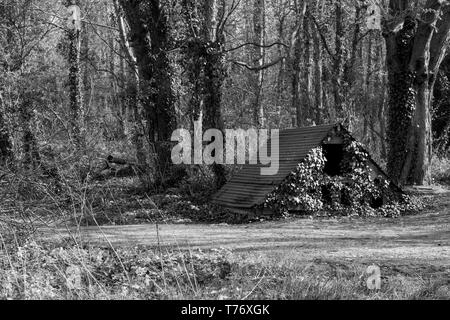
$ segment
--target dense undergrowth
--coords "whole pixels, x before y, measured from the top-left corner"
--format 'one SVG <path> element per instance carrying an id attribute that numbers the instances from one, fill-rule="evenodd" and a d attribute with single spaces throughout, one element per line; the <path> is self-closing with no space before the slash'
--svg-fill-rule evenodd
<path id="1" fill-rule="evenodd" d="M 70 239 L 62 246 L 42 245 L 32 241 L 16 248 L 4 248 L 0 262 L 0 298 L 7 299 L 156 299 L 179 298 L 186 296 L 199 296 L 208 286 L 220 286 L 222 281 L 229 276 L 231 267 L 226 258 L 228 253 L 220 250 L 204 253 L 200 251 L 180 252 L 159 251 L 142 248 L 132 248 L 120 249 L 76 246 Z"/>
<path id="2" fill-rule="evenodd" d="M 450 152 L 448 152 L 447 155 L 442 155 L 433 157 L 432 166 L 433 180 L 435 184 L 438 184 L 450 186 Z"/>

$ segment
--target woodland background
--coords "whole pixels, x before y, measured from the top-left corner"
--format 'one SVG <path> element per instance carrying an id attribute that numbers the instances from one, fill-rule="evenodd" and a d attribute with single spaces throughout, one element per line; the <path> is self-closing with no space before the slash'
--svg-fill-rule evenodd
<path id="1" fill-rule="evenodd" d="M 2 162 L 50 174 L 53 169 L 46 162 L 64 159 L 71 165 L 79 165 L 83 177 L 92 171 L 97 159 L 112 155 L 134 159 L 142 171 L 152 171 L 152 184 L 165 184 L 170 166 L 168 139 L 176 127 L 188 128 L 201 116 L 205 128 L 284 128 L 342 122 L 365 144 L 377 161 L 387 168 L 398 184 L 431 183 L 431 157 L 444 158 L 448 155 L 450 127 L 450 57 L 446 56 L 449 28 L 448 5 L 441 1 L 380 1 L 383 30 L 368 30 L 367 23 L 371 2 L 356 0 L 210 0 L 206 1 L 188 0 L 118 0 L 66 1 L 0 0 L 0 152 Z M 82 20 L 79 30 L 67 28 L 67 5 L 80 5 Z M 225 170 L 220 166 L 213 166 L 219 187 L 225 180 Z M 417 107 L 422 93 L 427 95 L 427 90 L 433 93 L 422 107 Z M 416 124 L 423 133 L 411 133 Z M 417 116 L 425 122 L 418 126 Z"/>

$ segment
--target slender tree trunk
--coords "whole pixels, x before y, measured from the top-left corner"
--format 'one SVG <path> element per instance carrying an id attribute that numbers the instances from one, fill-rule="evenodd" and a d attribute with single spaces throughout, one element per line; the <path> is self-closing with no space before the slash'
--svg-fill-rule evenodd
<path id="1" fill-rule="evenodd" d="M 258 46 L 253 46 L 252 55 L 252 65 L 262 67 L 265 62 L 265 50 L 263 46 L 264 45 L 265 31 L 265 0 L 254 0 L 253 9 L 253 43 L 260 45 Z M 254 122 L 257 128 L 264 127 L 264 109 L 262 103 L 262 98 L 264 78 L 264 71 L 262 68 L 257 71 L 252 71 L 251 84 L 253 88 L 254 99 L 252 108 L 254 113 Z"/>
<path id="2" fill-rule="evenodd" d="M 358 60 L 358 53 L 360 46 L 362 12 L 362 8 L 360 3 L 356 0 L 355 5 L 354 25 L 351 45 L 349 55 L 349 60 L 348 58 L 344 65 L 343 85 L 342 92 L 345 108 L 343 118 L 345 119 L 344 124 L 351 128 L 352 128 L 356 121 L 355 117 L 351 117 L 356 113 L 356 100 L 358 96 L 354 89 L 357 78 L 357 70 L 362 60 Z"/>
<path id="3" fill-rule="evenodd" d="M 8 128 L 6 124 L 6 120 L 4 117 L 4 102 L 2 92 L 0 92 L 0 166 L 11 161 L 13 158 L 12 145 Z"/>
<path id="4" fill-rule="evenodd" d="M 323 93 L 324 89 L 323 84 L 323 49 L 321 45 L 321 39 L 320 41 L 319 31 L 315 25 L 312 33 L 314 50 L 313 60 L 314 78 L 314 85 L 315 107 L 315 121 L 317 125 L 323 124 L 324 108 Z M 318 12 L 319 16 L 318 18 L 321 19 L 323 6 L 322 8 L 321 1 L 317 1 L 315 11 Z"/>
<path id="5" fill-rule="evenodd" d="M 123 18 L 117 0 L 114 0 L 114 6 L 117 19 L 117 24 L 119 28 L 119 35 L 122 46 L 122 50 L 125 54 L 128 60 L 130 72 L 127 82 L 126 97 L 126 105 L 127 111 L 126 122 L 129 123 L 125 126 L 129 128 L 128 136 L 130 140 L 133 144 L 136 152 L 136 158 L 142 170 L 146 167 L 147 159 L 144 149 L 144 137 L 143 122 L 141 112 L 142 107 L 140 103 L 140 80 L 138 67 L 136 58 L 128 40 L 124 19 Z M 122 63 L 122 68 L 125 69 L 125 67 Z"/>
<path id="6" fill-rule="evenodd" d="M 414 120 L 412 126 L 417 130 L 414 135 L 416 140 L 415 145 L 417 149 L 417 156 L 415 166 L 413 166 L 414 170 L 412 173 L 412 181 L 416 183 L 420 183 L 424 182 L 427 184 L 432 184 L 431 173 L 432 147 L 431 109 L 432 101 L 432 93 L 434 89 L 434 83 L 432 84 L 426 82 L 422 84 L 419 84 L 416 97 L 416 110 Z M 404 172 L 402 178 L 406 178 L 409 173 Z"/>
<path id="7" fill-rule="evenodd" d="M 24 156 L 22 163 L 26 169 L 36 169 L 40 162 L 40 157 L 37 142 L 33 133 L 31 125 L 33 120 L 33 115 L 31 110 L 32 98 L 29 93 L 23 92 L 21 96 L 21 102 L 19 110 L 20 119 L 20 123 L 22 131 L 22 148 Z"/>
<path id="8" fill-rule="evenodd" d="M 286 85 L 285 77 L 285 73 L 286 63 L 284 59 L 280 64 L 279 68 L 277 73 L 276 98 L 275 102 L 279 112 L 278 127 L 281 128 L 283 120 L 283 108 L 284 100 L 283 98 L 285 90 L 285 83 Z M 277 34 L 279 43 L 285 43 L 284 31 L 285 29 L 285 16 L 283 16 L 283 13 L 280 13 L 281 16 L 279 17 L 278 22 Z M 286 55 L 284 53 L 284 47 L 278 44 L 277 49 L 279 57 Z"/>
<path id="9" fill-rule="evenodd" d="M 304 54 L 304 58 L 303 77 L 304 81 L 303 96 L 303 103 L 305 122 L 306 124 L 310 124 L 312 117 L 312 108 L 313 110 L 312 102 L 313 82 L 311 69 L 313 62 L 312 63 L 311 46 L 311 22 L 307 15 L 305 15 L 303 23 Z"/>
<path id="10" fill-rule="evenodd" d="M 344 26 L 344 12 L 341 1 L 336 1 L 335 6 L 335 52 L 333 66 L 332 83 L 333 87 L 334 107 L 335 113 L 332 120 L 334 121 L 339 120 L 343 120 L 345 116 L 343 101 L 343 82 L 342 84 L 344 61 L 344 40 L 345 35 Z"/>
<path id="11" fill-rule="evenodd" d="M 295 110 L 296 116 L 296 125 L 299 127 L 303 127 L 305 124 L 305 113 L 302 104 L 301 97 L 302 87 L 301 89 L 302 55 L 302 41 L 301 37 L 303 26 L 304 18 L 306 13 L 307 7 L 307 1 L 300 0 L 295 4 L 297 5 L 296 20 L 296 27 L 294 32 L 292 36 L 292 42 L 290 58 L 291 59 L 292 77 L 292 109 Z"/>
<path id="12" fill-rule="evenodd" d="M 383 59 L 384 49 L 383 43 L 381 38 L 381 34 L 377 35 L 378 39 L 377 56 L 377 65 L 379 69 L 378 73 L 377 86 L 377 92 L 381 93 L 381 97 L 379 101 L 378 116 L 378 120 L 380 131 L 380 137 L 381 155 L 380 155 L 382 159 L 387 159 L 386 130 L 386 112 L 387 98 L 388 92 L 385 84 L 389 82 L 386 75 L 386 65 Z"/>
<path id="13" fill-rule="evenodd" d="M 111 109 L 114 115 L 117 124 L 117 128 L 114 133 L 122 139 L 125 135 L 125 121 L 124 116 L 122 112 L 121 100 L 119 98 L 119 94 L 117 78 L 116 67 L 116 59 L 117 55 L 115 45 L 116 47 L 115 34 L 111 32 L 108 36 L 109 58 L 108 56 L 109 67 L 108 65 L 110 88 L 110 93 Z M 110 4 L 111 3 L 106 3 L 106 9 L 109 14 L 109 25 L 112 27 L 117 27 L 116 22 L 117 20 L 115 16 L 114 9 Z"/>
<path id="14" fill-rule="evenodd" d="M 90 41 L 90 35 L 87 28 L 86 24 L 82 24 L 81 41 L 81 47 L 80 58 L 82 77 L 82 86 L 83 93 L 82 100 L 83 104 L 80 110 L 80 117 L 81 127 L 85 129 L 85 124 L 88 117 L 90 113 L 93 96 L 93 82 L 91 77 L 90 66 L 90 58 L 91 60 L 90 49 L 91 44 Z"/>
<path id="15" fill-rule="evenodd" d="M 368 95 L 371 93 L 371 88 L 373 69 L 373 57 L 372 53 L 373 47 L 373 36 L 371 32 L 368 36 L 367 53 L 367 64 L 366 66 L 367 72 L 366 74 L 365 89 Z"/>
<path id="16" fill-rule="evenodd" d="M 351 45 L 350 58 L 345 66 L 345 71 L 344 78 L 347 85 L 350 89 L 356 80 L 356 70 L 358 66 L 358 51 L 360 42 L 361 32 L 361 25 L 362 9 L 360 4 L 356 3 L 355 12 L 355 17 L 353 35 Z"/>
<path id="17" fill-rule="evenodd" d="M 368 36 L 367 47 L 366 73 L 364 85 L 366 100 L 363 106 L 362 106 L 364 122 L 363 138 L 367 145 L 370 145 L 371 142 L 372 132 L 369 132 L 369 128 L 373 128 L 372 123 L 373 125 L 374 105 L 370 102 L 374 101 L 374 96 L 373 75 L 373 56 L 372 52 L 373 48 L 373 35 L 371 31 Z"/>
<path id="18" fill-rule="evenodd" d="M 82 136 L 83 134 L 81 126 L 82 104 L 83 103 L 81 89 L 81 76 L 80 59 L 81 31 L 74 29 L 72 30 L 68 30 L 69 50 L 69 85 L 70 117 L 70 132 L 71 138 L 76 148 L 79 150 L 83 149 L 84 145 Z"/>

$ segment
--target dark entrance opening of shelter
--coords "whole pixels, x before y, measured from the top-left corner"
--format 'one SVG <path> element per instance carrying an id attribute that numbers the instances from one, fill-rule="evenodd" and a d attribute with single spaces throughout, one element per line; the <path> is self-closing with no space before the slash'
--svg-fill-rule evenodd
<path id="1" fill-rule="evenodd" d="M 324 170 L 325 173 L 330 176 L 337 176 L 342 175 L 341 163 L 343 159 L 344 155 L 344 149 L 342 144 L 324 144 L 323 147 L 324 154 L 326 158 L 326 162 Z"/>

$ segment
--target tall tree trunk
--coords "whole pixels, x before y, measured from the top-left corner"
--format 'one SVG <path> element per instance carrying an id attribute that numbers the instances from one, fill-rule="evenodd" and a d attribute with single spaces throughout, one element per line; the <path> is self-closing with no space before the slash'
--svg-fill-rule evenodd
<path id="1" fill-rule="evenodd" d="M 304 55 L 303 80 L 304 78 L 303 95 L 303 105 L 305 121 L 306 124 L 310 124 L 312 117 L 312 100 L 313 82 L 311 69 L 313 62 L 312 63 L 311 46 L 311 22 L 308 16 L 309 15 L 305 15 L 303 23 Z M 306 8 L 309 10 L 309 7 Z"/>
<path id="2" fill-rule="evenodd" d="M 226 69 L 224 64 L 225 46 L 225 37 L 223 28 L 220 24 L 224 21 L 218 21 L 217 17 L 223 17 L 225 14 L 225 0 L 206 0 L 204 5 L 205 11 L 205 25 L 203 29 L 208 40 L 209 46 L 206 57 L 205 71 L 205 84 L 203 101 L 204 113 L 204 130 L 212 128 L 224 131 L 221 107 L 222 101 L 222 88 L 226 75 Z M 226 183 L 226 176 L 225 167 L 220 164 L 213 164 L 212 169 L 216 177 L 216 185 L 218 189 Z"/>
<path id="3" fill-rule="evenodd" d="M 167 16 L 159 0 L 119 0 L 130 27 L 130 36 L 133 50 L 136 57 L 141 83 L 141 101 L 145 111 L 148 129 L 149 141 L 153 145 L 156 156 L 156 184 L 160 185 L 170 173 L 172 168 L 170 139 L 173 132 L 176 128 L 175 98 L 172 86 L 171 75 L 171 68 L 167 52 L 169 43 L 169 30 Z"/>
<path id="4" fill-rule="evenodd" d="M 134 146 L 136 153 L 136 160 L 143 171 L 146 166 L 147 158 L 144 149 L 144 133 L 141 112 L 142 107 L 140 103 L 140 80 L 138 67 L 136 58 L 129 42 L 126 30 L 125 23 L 122 13 L 118 4 L 118 0 L 114 0 L 114 4 L 115 14 L 117 18 L 117 24 L 119 28 L 119 34 L 122 50 L 125 54 L 127 58 L 130 71 L 126 81 L 126 100 L 125 104 L 127 109 L 126 114 L 126 127 L 130 130 L 127 130 L 130 140 Z M 121 67 L 125 70 L 125 65 Z"/>
<path id="5" fill-rule="evenodd" d="M 11 161 L 13 158 L 12 145 L 8 128 L 6 123 L 6 119 L 4 117 L 4 102 L 2 92 L 0 92 L 0 166 Z"/>
<path id="6" fill-rule="evenodd" d="M 262 92 L 264 80 L 264 71 L 262 67 L 265 62 L 265 51 L 264 47 L 265 29 L 265 0 L 254 0 L 253 9 L 253 43 L 257 45 L 253 46 L 252 55 L 252 62 L 253 66 L 257 66 L 261 68 L 256 71 L 252 71 L 251 84 L 253 88 L 254 99 L 252 108 L 254 113 L 254 122 L 257 128 L 264 127 L 264 109 L 262 103 Z"/>
<path id="7" fill-rule="evenodd" d="M 275 104 L 279 112 L 278 127 L 281 128 L 283 121 L 283 112 L 284 96 L 286 84 L 285 78 L 286 62 L 284 58 L 279 66 L 277 74 L 276 83 L 276 95 Z M 279 14 L 277 22 L 278 23 L 277 32 L 277 36 L 279 44 L 277 46 L 278 55 L 281 57 L 285 55 L 285 48 L 280 44 L 285 42 L 285 28 L 286 14 L 283 9 Z M 281 8 L 283 0 L 276 4 Z"/>
<path id="8" fill-rule="evenodd" d="M 69 50 L 68 63 L 69 61 L 69 94 L 70 116 L 69 120 L 70 126 L 70 137 L 74 144 L 76 149 L 80 150 L 84 148 L 84 143 L 82 123 L 81 118 L 83 107 L 82 102 L 83 104 L 82 94 L 80 58 L 81 42 L 81 30 L 74 28 L 67 31 Z M 67 3 L 73 3 L 76 1 L 70 1 Z"/>
<path id="9" fill-rule="evenodd" d="M 40 157 L 37 142 L 34 135 L 32 131 L 32 123 L 33 119 L 32 106 L 32 97 L 31 93 L 27 92 L 22 92 L 21 97 L 20 108 L 19 106 L 20 123 L 22 134 L 22 148 L 24 156 L 23 161 L 23 165 L 25 169 L 36 169 L 40 161 Z M 23 89 L 26 91 L 26 88 Z"/>
<path id="10" fill-rule="evenodd" d="M 312 33 L 314 50 L 313 60 L 314 78 L 314 85 L 315 107 L 315 121 L 317 125 L 323 124 L 324 120 L 323 118 L 324 114 L 324 104 L 323 93 L 324 89 L 323 84 L 323 51 L 319 34 L 320 31 L 316 25 L 314 25 L 314 29 Z M 323 6 L 321 5 L 321 1 L 317 1 L 315 12 L 319 14 L 318 20 L 321 20 Z"/>
<path id="11" fill-rule="evenodd" d="M 355 114 L 356 101 L 357 94 L 353 91 L 357 78 L 357 70 L 361 61 L 358 58 L 358 50 L 360 46 L 361 34 L 361 30 L 362 10 L 361 3 L 355 1 L 355 8 L 354 25 L 351 45 L 349 55 L 349 59 L 344 63 L 343 88 L 342 89 L 343 97 L 346 108 L 343 115 L 345 120 L 344 124 L 351 128 L 355 123 L 355 119 L 351 115 Z"/>
<path id="12" fill-rule="evenodd" d="M 376 91 L 379 95 L 381 92 L 381 97 L 379 101 L 378 116 L 378 120 L 380 131 L 379 130 L 380 138 L 381 153 L 380 155 L 382 159 L 387 159 L 386 122 L 386 114 L 387 100 L 388 92 L 385 84 L 389 82 L 386 75 L 386 65 L 383 59 L 384 50 L 384 46 L 381 38 L 381 32 L 377 36 L 378 39 L 377 54 L 376 58 L 377 62 L 377 67 L 379 68 L 378 77 L 376 84 Z"/>
<path id="13" fill-rule="evenodd" d="M 189 106 L 191 121 L 200 121 L 203 125 L 203 130 L 214 129 L 224 130 L 224 126 L 221 112 L 222 96 L 222 88 L 226 73 L 226 69 L 224 64 L 225 46 L 225 38 L 222 23 L 218 18 L 223 18 L 225 8 L 225 4 L 224 0 L 207 0 L 202 2 L 198 2 L 191 0 L 184 0 L 182 3 L 184 20 L 188 28 L 186 36 L 184 52 L 184 65 L 192 94 L 189 102 Z M 219 188 L 225 184 L 226 180 L 224 166 L 220 164 L 214 164 L 210 167 L 215 175 L 217 188 Z"/>
<path id="14" fill-rule="evenodd" d="M 202 101 L 204 77 L 204 68 L 206 52 L 206 44 L 208 35 L 205 31 L 205 11 L 204 4 L 198 2 L 194 0 L 182 0 L 182 13 L 185 25 L 186 33 L 186 39 L 184 49 L 182 53 L 184 57 L 183 62 L 183 67 L 185 71 L 187 79 L 187 84 L 190 95 L 188 103 L 188 113 L 190 118 L 190 122 L 192 129 L 194 126 L 194 122 L 199 121 L 202 114 Z"/>
<path id="15" fill-rule="evenodd" d="M 369 146 L 371 142 L 372 132 L 369 132 L 369 128 L 372 128 L 374 110 L 374 106 L 372 102 L 375 98 L 374 96 L 373 75 L 373 54 L 372 52 L 374 44 L 373 37 L 373 33 L 370 31 L 368 35 L 367 48 L 366 72 L 365 77 L 364 88 L 366 97 L 365 102 L 362 106 L 362 112 L 364 120 L 363 141 Z"/>
<path id="16" fill-rule="evenodd" d="M 387 48 L 387 62 L 389 78 L 388 144 L 389 142 L 388 171 L 392 178 L 400 185 L 411 184 L 427 184 L 431 183 L 430 165 L 432 156 L 432 139 L 430 110 L 435 79 L 447 49 L 447 44 L 450 32 L 450 6 L 442 1 L 434 0 L 428 0 L 419 18 L 407 11 L 410 4 L 404 1 L 396 0 L 390 0 L 390 15 L 396 18 L 387 21 L 384 32 Z M 398 29 L 398 23 L 395 19 L 406 13 L 402 26 Z"/>
<path id="17" fill-rule="evenodd" d="M 341 1 L 335 1 L 335 52 L 333 64 L 332 84 L 333 86 L 334 108 L 335 114 L 332 113 L 333 121 L 339 120 L 340 121 L 344 119 L 345 115 L 343 101 L 343 82 L 342 84 L 344 61 L 344 40 L 345 35 L 344 24 L 344 12 Z"/>
<path id="18" fill-rule="evenodd" d="M 305 113 L 302 105 L 301 96 L 301 92 L 303 91 L 301 87 L 302 57 L 302 40 L 301 38 L 304 21 L 305 16 L 307 8 L 307 1 L 303 0 L 298 0 L 296 3 L 296 26 L 294 32 L 292 36 L 292 41 L 290 57 L 291 62 L 292 74 L 292 109 L 295 110 L 296 116 L 296 125 L 299 127 L 303 127 L 305 124 Z"/>
<path id="19" fill-rule="evenodd" d="M 165 176 L 171 172 L 172 165 L 171 156 L 171 136 L 177 125 L 175 106 L 175 97 L 172 86 L 171 72 L 172 72 L 167 52 L 169 43 L 169 32 L 167 18 L 166 14 L 162 8 L 159 0 L 154 2 L 151 12 L 153 17 L 151 20 L 154 26 L 150 31 L 151 42 L 152 41 L 150 54 L 152 70 L 150 75 L 140 70 L 146 81 L 151 81 L 151 87 L 152 91 L 150 95 L 151 100 L 144 99 L 144 107 L 147 113 L 147 119 L 149 127 L 150 141 L 154 142 L 156 151 L 158 158 L 158 165 L 162 181 Z M 148 66 L 143 66 L 144 70 Z"/>
<path id="20" fill-rule="evenodd" d="M 117 125 L 117 129 L 113 131 L 121 140 L 125 135 L 125 123 L 124 114 L 121 113 L 123 109 L 121 105 L 121 101 L 119 98 L 119 94 L 117 78 L 116 69 L 116 47 L 115 34 L 111 32 L 108 36 L 108 59 L 109 65 L 108 67 L 110 87 L 110 91 L 111 111 L 113 112 Z M 106 9 L 108 13 L 109 19 L 109 25 L 112 27 L 117 27 L 116 22 L 115 11 L 110 3 L 106 3 Z"/>
<path id="21" fill-rule="evenodd" d="M 82 99 L 83 104 L 80 110 L 80 114 L 79 116 L 81 123 L 82 128 L 85 128 L 85 124 L 90 112 L 92 103 L 93 95 L 93 85 L 90 60 L 91 58 L 90 48 L 91 44 L 90 39 L 91 36 L 88 31 L 87 25 L 83 23 L 81 34 L 81 45 L 80 58 L 82 78 L 82 88 L 83 92 Z"/>

